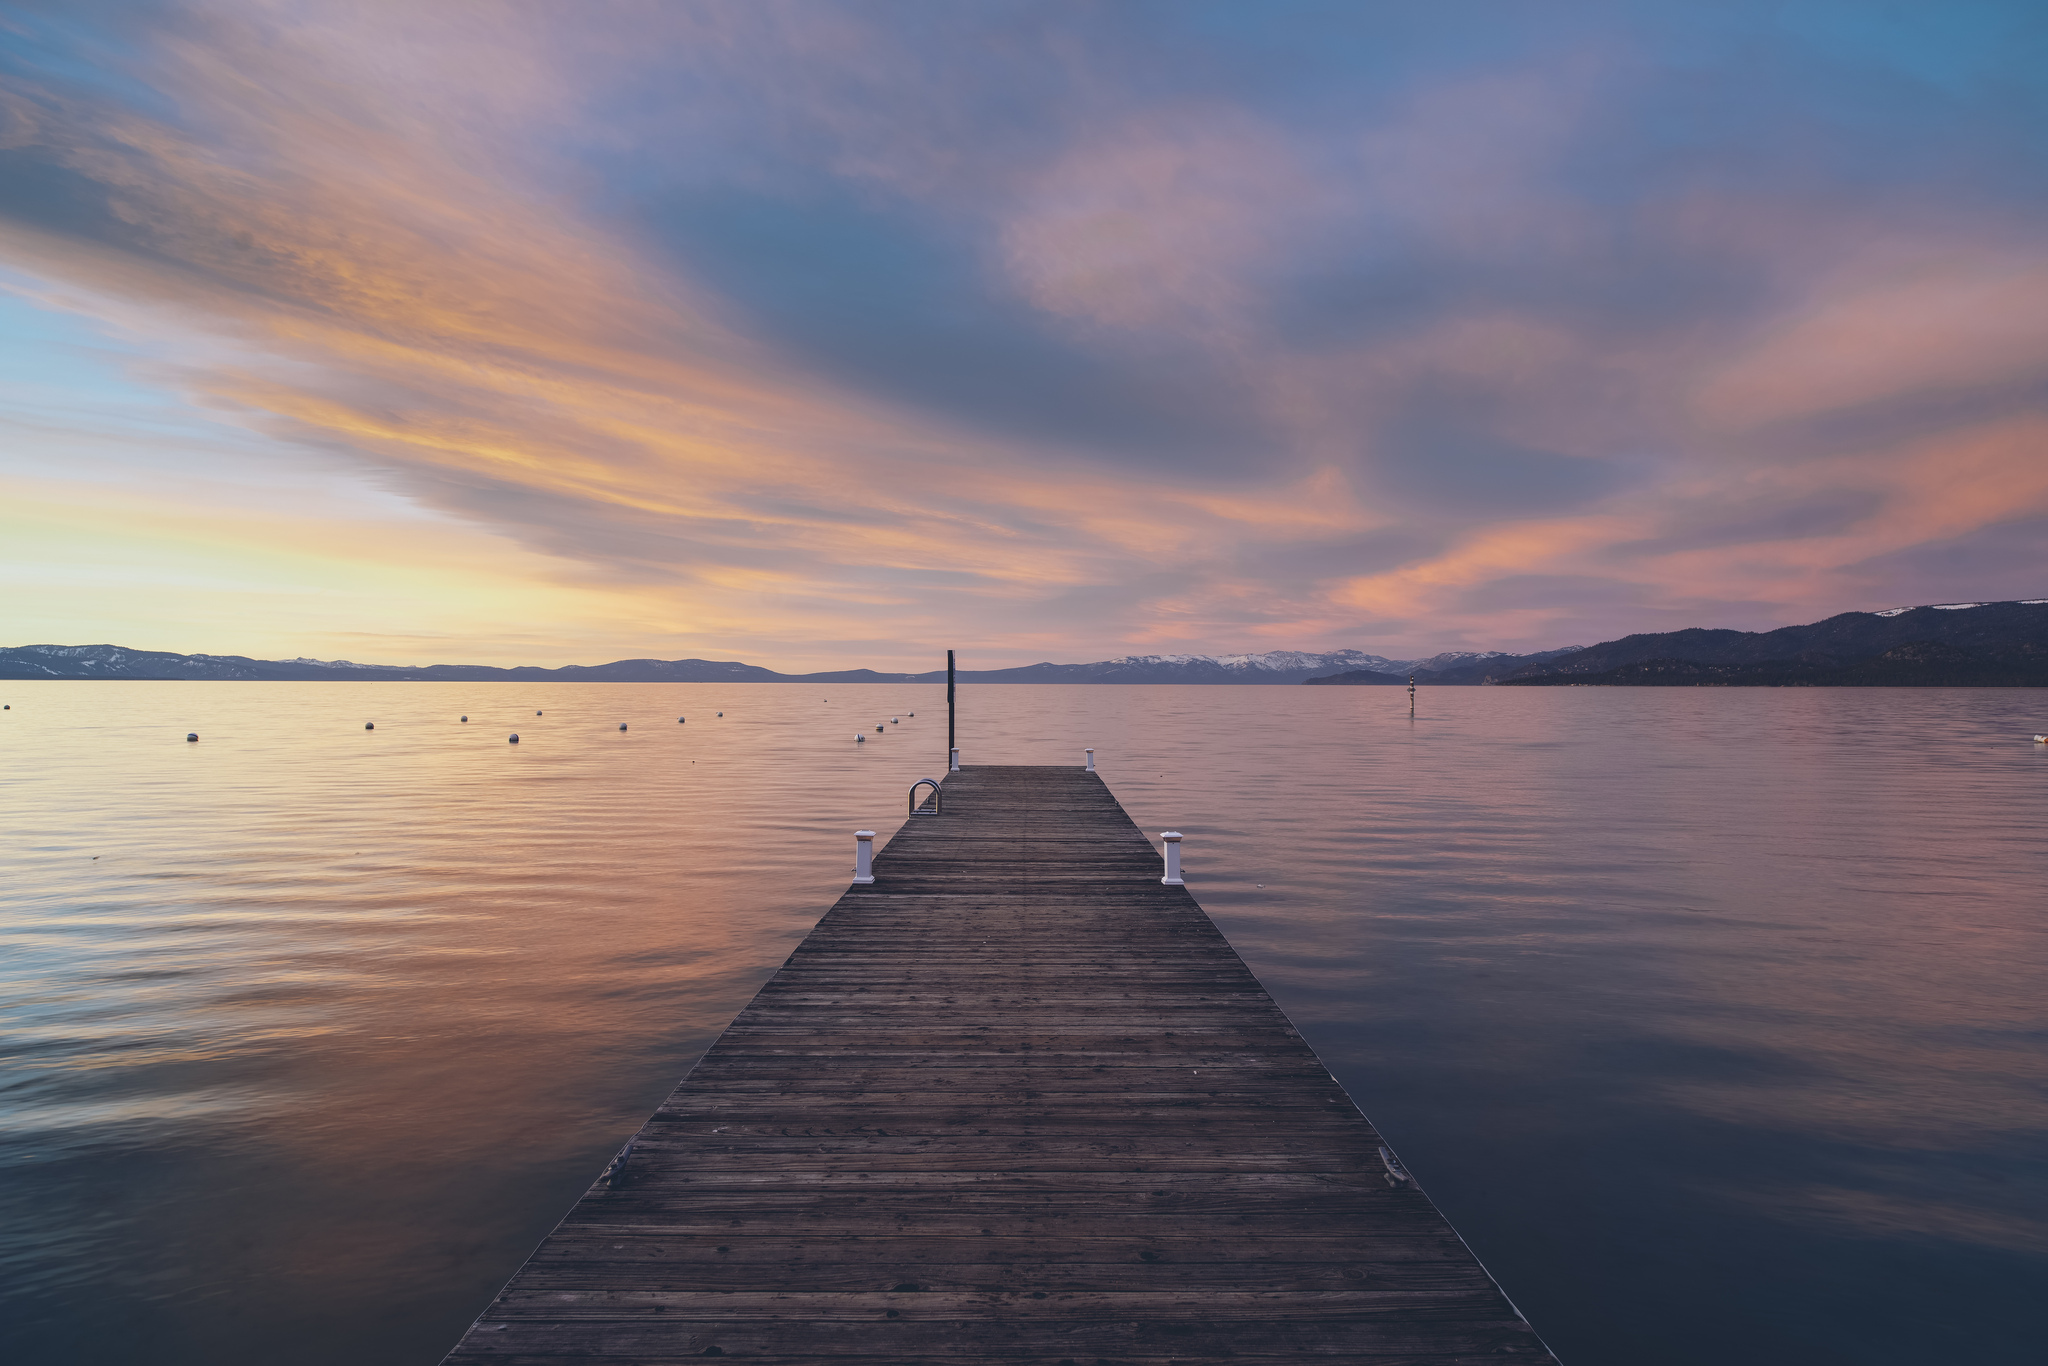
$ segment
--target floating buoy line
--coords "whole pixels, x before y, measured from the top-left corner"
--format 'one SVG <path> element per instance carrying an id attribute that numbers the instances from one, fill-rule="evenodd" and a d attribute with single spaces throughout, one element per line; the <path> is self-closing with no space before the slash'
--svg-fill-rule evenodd
<path id="1" fill-rule="evenodd" d="M 914 717 L 919 714 L 910 711 L 901 717 L 889 717 L 889 721 L 876 721 L 873 732 L 884 736 L 892 725 L 903 725 L 903 717 Z M 199 731 L 186 731 L 186 743 L 199 743 Z M 854 731 L 854 741 L 863 745 L 869 741 L 862 731 Z M 516 745 L 518 741 L 518 730 L 505 736 L 507 745 Z M 361 727 L 367 731 L 375 731 L 377 724 L 373 721 L 365 721 Z M 11 701 L 0 705 L 0 711 L 15 711 Z M 689 717 L 676 717 L 676 725 L 689 725 Z M 469 712 L 456 719 L 465 725 L 469 725 Z M 2037 735 L 2033 738 L 2048 744 L 2048 735 Z M 617 727 L 623 731 L 630 728 L 624 720 Z M 532 715 L 545 718 L 545 711 L 535 711 Z M 823 702 L 829 702 L 830 698 L 818 698 Z M 718 717 L 725 715 L 722 710 Z"/>

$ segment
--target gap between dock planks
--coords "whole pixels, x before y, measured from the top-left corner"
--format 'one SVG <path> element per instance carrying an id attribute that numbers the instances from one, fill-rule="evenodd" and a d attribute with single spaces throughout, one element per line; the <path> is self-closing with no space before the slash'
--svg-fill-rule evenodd
<path id="1" fill-rule="evenodd" d="M 1162 1366 L 1228 1357 L 1262 1362 L 1455 1363 L 1555 1360 L 1422 1192 L 1388 1185 L 1373 1130 L 1185 888 L 1160 885 L 1160 858 L 1097 775 L 1065 768 L 978 766 L 947 775 L 943 815 L 913 817 L 875 858 L 875 883 L 845 893 L 639 1132 L 622 1184 L 592 1186 L 450 1354 L 449 1361 L 649 1363 L 722 1356 L 768 1362 L 1013 1362 Z"/>

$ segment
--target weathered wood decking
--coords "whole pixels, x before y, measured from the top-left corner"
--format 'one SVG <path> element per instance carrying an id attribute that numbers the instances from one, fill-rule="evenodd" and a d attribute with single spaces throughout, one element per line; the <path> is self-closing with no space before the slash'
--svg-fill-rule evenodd
<path id="1" fill-rule="evenodd" d="M 980 766 L 948 777 L 943 816 L 914 818 L 876 857 L 876 883 L 846 892 L 641 1131 L 622 1186 L 594 1185 L 450 1355 L 455 1362 L 652 1362 L 720 1355 L 779 1363 L 882 1362 L 1186 1363 L 1226 1357 L 1275 1363 L 1548 1361 L 1548 1353 L 1422 1192 L 1389 1187 L 1371 1128 L 1184 888 L 1161 886 L 1159 856 L 1096 776 L 1074 769 Z"/>

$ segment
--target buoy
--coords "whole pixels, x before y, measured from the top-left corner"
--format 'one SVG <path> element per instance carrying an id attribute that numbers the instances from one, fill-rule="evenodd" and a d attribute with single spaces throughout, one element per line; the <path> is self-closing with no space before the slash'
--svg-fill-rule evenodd
<path id="1" fill-rule="evenodd" d="M 914 719 L 915 713 L 913 712 L 906 714 Z"/>
<path id="2" fill-rule="evenodd" d="M 856 732 L 855 739 L 857 743 L 865 743 L 865 734 Z"/>
<path id="3" fill-rule="evenodd" d="M 686 718 L 679 716 L 678 719 L 678 724 L 686 724 Z"/>
<path id="4" fill-rule="evenodd" d="M 623 732 L 627 731 L 628 727 L 626 723 L 621 723 L 618 727 L 619 731 Z"/>
<path id="5" fill-rule="evenodd" d="M 365 730 L 374 730 L 374 722 L 365 723 Z"/>
<path id="6" fill-rule="evenodd" d="M 543 715 L 543 711 L 537 710 L 535 714 L 539 716 Z"/>
<path id="7" fill-rule="evenodd" d="M 716 713 L 717 717 L 722 718 L 724 712 L 720 711 Z"/>
<path id="8" fill-rule="evenodd" d="M 187 734 L 186 739 L 189 742 L 196 742 L 199 738 L 196 732 Z"/>
<path id="9" fill-rule="evenodd" d="M 897 717 L 893 717 L 889 720 L 891 724 L 899 724 L 901 718 Z"/>
<path id="10" fill-rule="evenodd" d="M 461 722 L 466 723 L 468 718 L 464 715 L 460 717 Z"/>
<path id="11" fill-rule="evenodd" d="M 508 737 L 508 742 L 512 744 L 518 744 L 520 738 L 517 733 L 513 733 Z"/>
<path id="12" fill-rule="evenodd" d="M 2048 734 L 2038 734 L 2033 737 L 2035 742 L 2040 743 L 2048 743 Z"/>
<path id="13" fill-rule="evenodd" d="M 885 729 L 883 725 L 879 724 L 875 727 L 876 733 L 883 733 Z"/>

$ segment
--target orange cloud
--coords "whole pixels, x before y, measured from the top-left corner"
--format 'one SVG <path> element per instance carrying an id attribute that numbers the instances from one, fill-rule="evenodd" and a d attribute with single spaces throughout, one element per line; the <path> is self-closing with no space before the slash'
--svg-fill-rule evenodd
<path id="1" fill-rule="evenodd" d="M 1973 247 L 1966 241 L 1880 250 L 1822 283 L 1812 297 L 1738 352 L 1703 383 L 1694 399 L 1701 414 L 1717 427 L 1742 428 L 1872 404 L 1993 388 L 2037 379 L 2048 366 L 2048 253 L 2017 254 Z"/>
<path id="2" fill-rule="evenodd" d="M 91 319 L 126 348 L 124 376 L 271 453 L 265 476 L 302 490 L 247 527 L 112 436 L 98 450 L 153 493 L 101 532 L 46 486 L 37 505 L 80 546 L 172 546 L 204 527 L 212 565 L 319 584 L 328 570 L 282 553 L 275 528 L 298 527 L 322 566 L 360 545 L 368 581 L 402 563 L 458 601 L 544 603 L 558 633 L 601 652 L 750 655 L 785 666 L 888 661 L 921 659 L 938 635 L 997 658 L 1022 649 L 1090 658 L 1131 648 L 1535 646 L 1649 626 L 1770 623 L 1833 611 L 1879 589 L 1871 560 L 2042 513 L 2036 423 L 2019 398 L 2048 368 L 2048 278 L 2034 234 L 1986 209 L 1901 230 L 1818 273 L 1812 242 L 1842 230 L 1851 209 L 1696 188 L 1601 199 L 1580 184 L 1629 65 L 1612 51 L 1469 71 L 1319 113 L 1214 91 L 1135 92 L 1118 65 L 1060 45 L 951 64 L 862 15 L 771 8 L 655 14 L 641 39 L 524 10 L 482 22 L 434 7 L 377 19 L 280 7 L 183 17 L 142 32 L 133 100 L 53 74 L 0 91 L 0 144 L 70 191 L 0 218 L 0 251 L 15 298 Z M 537 659 L 512 613 L 442 657 Z M 1022 131 L 1003 121 L 1056 73 L 1062 97 Z M 21 425 L 44 470 L 84 438 Z M 323 503 L 345 484 L 353 531 L 321 533 Z M 1898 408 L 1906 418 L 1836 431 L 1822 420 Z M 1727 281 L 1748 281 L 1759 300 L 1728 306 Z M 453 565 L 488 562 L 504 594 Z M 134 644 L 228 648 L 159 634 Z M 1960 395 L 1992 406 L 1927 415 Z"/>

